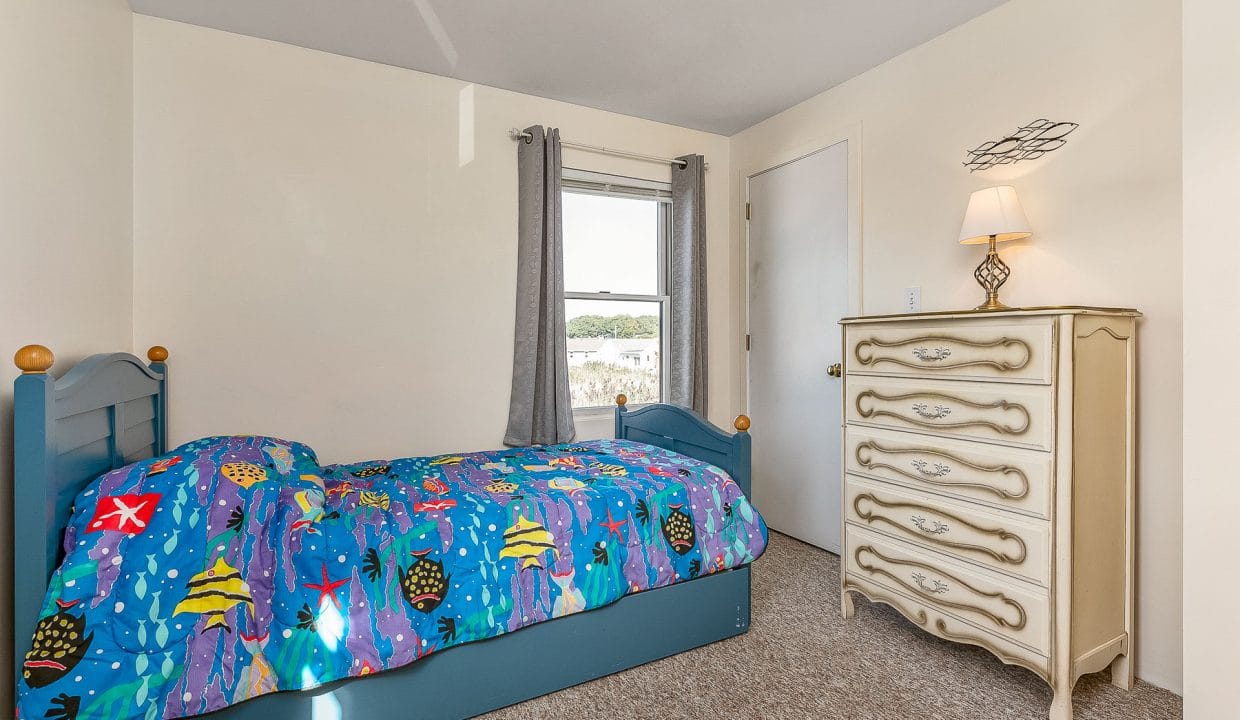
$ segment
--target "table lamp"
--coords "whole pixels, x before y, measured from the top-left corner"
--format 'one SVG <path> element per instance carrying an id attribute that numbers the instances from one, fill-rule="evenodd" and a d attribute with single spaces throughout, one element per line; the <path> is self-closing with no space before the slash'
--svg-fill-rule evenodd
<path id="1" fill-rule="evenodd" d="M 998 242 L 1027 238 L 1032 234 L 1030 226 L 1014 188 L 1010 186 L 998 186 L 975 191 L 970 198 L 959 237 L 960 244 L 974 244 L 989 243 L 989 249 L 985 259 L 975 268 L 974 277 L 986 292 L 986 301 L 974 309 L 981 310 L 1001 310 L 1010 308 L 998 300 L 998 291 L 1011 274 L 1011 270 L 999 257 L 995 247 Z"/>

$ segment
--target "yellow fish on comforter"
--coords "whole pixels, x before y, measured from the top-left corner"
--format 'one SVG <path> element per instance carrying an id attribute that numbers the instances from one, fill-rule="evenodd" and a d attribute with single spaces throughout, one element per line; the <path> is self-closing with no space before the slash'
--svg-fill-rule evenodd
<path id="1" fill-rule="evenodd" d="M 558 550 L 554 542 L 554 538 L 544 526 L 521 516 L 515 524 L 504 531 L 505 546 L 499 553 L 500 558 L 510 557 L 521 560 L 521 568 L 542 567 L 542 557 L 547 551 L 551 551 L 558 557 Z"/>
<path id="2" fill-rule="evenodd" d="M 196 613 L 205 614 L 208 618 L 203 631 L 218 628 L 232 632 L 225 619 L 225 612 L 236 605 L 253 603 L 248 584 L 244 580 L 238 570 L 227 563 L 221 555 L 212 567 L 191 577 L 186 586 L 189 592 L 183 600 L 175 606 L 173 614 L 188 613 Z"/>

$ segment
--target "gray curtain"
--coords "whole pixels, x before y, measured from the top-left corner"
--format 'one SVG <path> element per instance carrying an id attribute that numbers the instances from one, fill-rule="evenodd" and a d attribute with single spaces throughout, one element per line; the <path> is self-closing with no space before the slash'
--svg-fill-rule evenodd
<path id="1" fill-rule="evenodd" d="M 519 211 L 518 216 L 518 254 L 514 360 L 508 423 L 504 443 L 513 446 L 566 442 L 575 438 L 568 378 L 563 281 L 563 250 L 561 196 L 561 148 L 558 130 L 535 126 L 525 129 L 533 138 L 518 140 Z"/>
<path id="2" fill-rule="evenodd" d="M 704 189 L 705 179 L 704 157 L 700 155 L 688 155 L 676 159 L 686 162 L 684 168 L 674 164 L 672 171 L 672 228 L 670 297 L 672 326 L 670 370 L 670 402 L 691 408 L 704 416 L 707 411 L 707 361 L 706 222 Z"/>

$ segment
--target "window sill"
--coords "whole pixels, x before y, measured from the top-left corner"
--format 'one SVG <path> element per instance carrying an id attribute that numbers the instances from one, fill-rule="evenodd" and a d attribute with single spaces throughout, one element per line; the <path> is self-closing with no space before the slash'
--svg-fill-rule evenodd
<path id="1" fill-rule="evenodd" d="M 590 420 L 613 417 L 614 413 L 614 406 L 608 407 L 599 407 L 577 408 L 573 409 L 573 414 L 574 420 Z"/>
<path id="2" fill-rule="evenodd" d="M 612 405 L 596 407 L 573 408 L 574 419 L 582 419 L 586 420 L 596 418 L 610 418 L 614 417 L 614 413 L 617 406 Z M 649 403 L 630 403 L 625 406 L 628 410 L 633 411 L 641 409 L 658 403 L 651 402 Z"/>

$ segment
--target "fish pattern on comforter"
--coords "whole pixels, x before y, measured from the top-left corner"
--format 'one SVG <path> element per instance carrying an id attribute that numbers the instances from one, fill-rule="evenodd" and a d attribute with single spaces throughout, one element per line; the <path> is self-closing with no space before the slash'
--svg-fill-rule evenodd
<path id="1" fill-rule="evenodd" d="M 748 564 L 764 552 L 768 530 L 736 484 L 717 467 L 649 445 L 614 440 L 321 467 L 306 445 L 263 436 L 219 436 L 191 442 L 159 458 L 136 463 L 100 476 L 79 495 L 65 538 L 66 559 L 52 578 L 32 647 L 20 669 L 18 718 L 66 720 L 182 717 L 205 713 L 269 692 L 310 688 L 339 679 L 398 667 L 445 648 L 506 633 L 534 623 L 607 605 L 625 595 Z"/>

